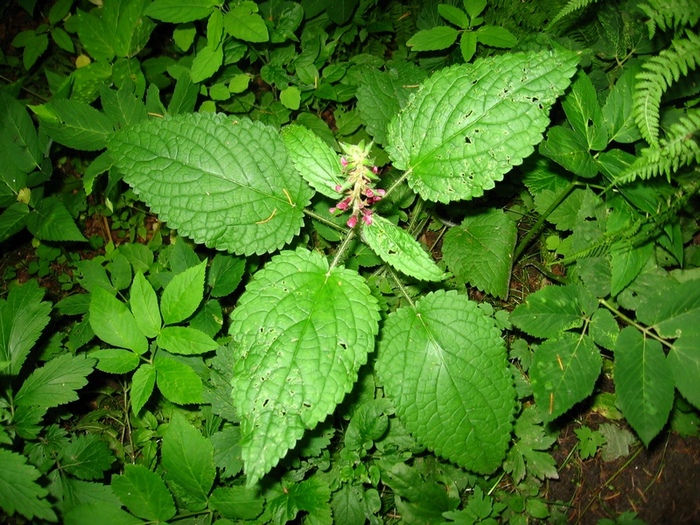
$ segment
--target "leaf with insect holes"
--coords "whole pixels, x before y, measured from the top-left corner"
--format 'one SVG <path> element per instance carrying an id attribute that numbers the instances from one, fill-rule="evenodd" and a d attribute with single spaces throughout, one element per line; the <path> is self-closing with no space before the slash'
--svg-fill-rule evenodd
<path id="1" fill-rule="evenodd" d="M 481 473 L 490 473 L 502 464 L 510 438 L 515 394 L 507 362 L 505 346 L 493 319 L 486 316 L 476 303 L 455 292 L 438 291 L 425 296 L 412 307 L 404 307 L 390 314 L 383 328 L 377 364 L 377 370 L 388 396 L 392 401 L 402 422 L 417 440 L 437 453 L 465 468 Z"/>
<path id="2" fill-rule="evenodd" d="M 438 281 L 443 279 L 446 275 L 435 263 L 430 256 L 410 234 L 381 216 L 374 214 L 370 225 L 364 225 L 362 231 L 364 240 L 384 261 L 408 276 L 427 281 Z"/>
<path id="3" fill-rule="evenodd" d="M 243 118 L 236 119 L 220 114 L 190 113 L 169 118 L 146 121 L 115 134 L 109 141 L 109 150 L 125 180 L 151 208 L 180 233 L 208 246 L 241 254 L 260 254 L 277 250 L 290 241 L 299 231 L 303 221 L 303 211 L 313 192 L 294 168 L 278 132 L 271 127 Z"/>
<path id="4" fill-rule="evenodd" d="M 535 351 L 530 372 L 530 377 L 534 396 L 544 421 L 548 422 L 567 412 L 574 405 L 590 395 L 600 374 L 602 363 L 601 354 L 591 338 L 586 335 L 565 332 L 540 344 Z"/>
<path id="5" fill-rule="evenodd" d="M 457 65 L 438 72 L 427 80 L 408 104 L 389 124 L 387 150 L 396 168 L 407 171 L 409 185 L 427 200 L 447 202 L 478 197 L 491 188 L 512 168 L 533 152 L 549 122 L 548 114 L 551 106 L 567 87 L 578 63 L 578 57 L 567 51 L 544 51 L 538 52 L 506 54 L 477 60 L 472 64 Z"/>
<path id="6" fill-rule="evenodd" d="M 271 469 L 302 436 L 305 430 L 313 428 L 332 412 L 357 380 L 358 370 L 374 347 L 374 338 L 378 330 L 379 313 L 377 303 L 364 281 L 355 271 L 341 268 L 329 269 L 328 263 L 322 255 L 300 249 L 294 252 L 286 251 L 276 256 L 261 270 L 257 272 L 232 313 L 230 332 L 234 341 L 232 348 L 236 353 L 232 385 L 234 405 L 241 419 L 241 445 L 248 486 L 252 485 Z"/>

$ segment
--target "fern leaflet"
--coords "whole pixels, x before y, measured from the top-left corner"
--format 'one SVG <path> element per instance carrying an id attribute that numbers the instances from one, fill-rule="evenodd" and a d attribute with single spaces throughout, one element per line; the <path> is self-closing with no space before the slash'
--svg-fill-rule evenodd
<path id="1" fill-rule="evenodd" d="M 692 32 L 686 31 L 687 38 L 673 40 L 671 48 L 661 51 L 659 55 L 652 58 L 643 64 L 644 71 L 637 75 L 637 84 L 633 102 L 633 112 L 635 120 L 644 139 L 653 146 L 658 146 L 658 139 L 661 97 L 671 84 L 679 80 L 681 76 L 687 75 L 689 70 L 695 70 L 700 60 L 700 37 Z"/>
<path id="2" fill-rule="evenodd" d="M 670 180 L 671 174 L 683 167 L 694 163 L 700 163 L 700 145 L 698 141 L 700 132 L 700 110 L 696 109 L 681 117 L 680 121 L 672 125 L 668 137 L 660 139 L 658 145 L 643 149 L 641 155 L 620 177 L 615 180 L 615 184 L 626 184 L 639 179 L 646 180 L 664 174 Z"/>
<path id="3" fill-rule="evenodd" d="M 675 30 L 696 25 L 700 19 L 700 12 L 696 0 L 647 0 L 647 3 L 639 4 L 639 9 L 650 18 L 647 24 L 650 39 L 654 37 L 657 26 L 662 30 L 672 29 Z"/>
<path id="4" fill-rule="evenodd" d="M 580 10 L 599 1 L 600 0 L 570 0 L 557 14 L 549 23 L 545 29 L 546 30 L 550 29 L 558 22 L 562 19 L 575 11 Z"/>

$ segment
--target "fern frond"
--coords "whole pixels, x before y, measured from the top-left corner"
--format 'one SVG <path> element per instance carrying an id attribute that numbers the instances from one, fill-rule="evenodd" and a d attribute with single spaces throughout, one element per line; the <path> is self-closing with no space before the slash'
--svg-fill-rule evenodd
<path id="1" fill-rule="evenodd" d="M 670 48 L 664 50 L 643 64 L 643 71 L 636 76 L 638 81 L 633 98 L 633 112 L 635 120 L 644 139 L 653 146 L 658 146 L 658 138 L 661 96 L 668 88 L 682 76 L 687 75 L 689 70 L 695 70 L 700 60 L 700 37 L 692 32 L 686 31 L 687 38 L 673 40 Z"/>
<path id="2" fill-rule="evenodd" d="M 643 3 L 638 6 L 641 11 L 649 17 L 647 24 L 650 40 L 655 34 L 657 26 L 664 31 L 668 29 L 678 30 L 683 28 L 695 26 L 700 20 L 700 10 L 698 7 L 697 0 L 647 0 L 647 3 Z"/>
<path id="3" fill-rule="evenodd" d="M 562 19 L 575 11 L 580 10 L 593 4 L 598 2 L 600 0 L 570 0 L 557 14 L 549 23 L 545 29 L 545 31 L 550 29 L 558 22 Z"/>
<path id="4" fill-rule="evenodd" d="M 683 167 L 695 163 L 700 163 L 700 110 L 695 110 L 686 114 L 676 123 L 672 125 L 667 138 L 660 139 L 658 145 L 643 149 L 641 154 L 620 177 L 615 180 L 615 184 L 626 184 L 640 179 L 645 180 L 664 174 L 670 181 L 671 174 Z"/>

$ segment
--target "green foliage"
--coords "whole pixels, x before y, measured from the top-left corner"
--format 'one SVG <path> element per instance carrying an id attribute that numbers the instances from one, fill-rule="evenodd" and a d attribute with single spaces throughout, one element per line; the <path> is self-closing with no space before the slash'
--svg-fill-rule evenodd
<path id="1" fill-rule="evenodd" d="M 5 253 L 0 318 L 0 508 L 6 521 L 82 523 L 200 522 L 309 523 L 490 523 L 564 519 L 544 497 L 543 483 L 559 476 L 551 450 L 571 416 L 592 406 L 612 419 L 624 417 L 634 434 L 612 423 L 576 428 L 579 458 L 609 460 L 628 454 L 636 436 L 647 447 L 669 427 L 690 434 L 700 408 L 698 194 L 698 15 L 687 2 L 563 0 L 381 3 L 364 0 L 241 1 L 109 0 L 93 5 L 57 0 L 12 41 L 19 54 L 0 57 L 17 82 L 0 89 L 0 242 Z M 614 392 L 600 392 L 600 374 L 613 374 Z"/>

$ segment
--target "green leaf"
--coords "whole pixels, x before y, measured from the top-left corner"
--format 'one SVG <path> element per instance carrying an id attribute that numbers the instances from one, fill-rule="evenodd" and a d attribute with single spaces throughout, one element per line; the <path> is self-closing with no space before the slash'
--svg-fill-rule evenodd
<path id="1" fill-rule="evenodd" d="M 516 326 L 527 333 L 535 337 L 546 338 L 554 337 L 563 331 L 581 327 L 585 317 L 593 314 L 597 307 L 597 301 L 587 288 L 577 285 L 569 285 L 565 286 L 548 286 L 528 296 L 525 303 L 517 306 L 511 314 L 510 321 Z"/>
<path id="2" fill-rule="evenodd" d="M 690 281 L 663 288 L 643 299 L 637 311 L 637 316 L 640 321 L 655 328 L 661 337 L 670 338 L 676 338 L 686 333 L 696 333 L 697 321 L 700 316 L 700 278 Z"/>
<path id="3" fill-rule="evenodd" d="M 490 294 L 505 299 L 508 295 L 513 253 L 517 237 L 517 229 L 515 224 L 501 209 L 489 209 L 482 213 L 467 216 L 460 226 L 451 228 L 444 237 L 443 250 L 443 258 L 448 267 L 460 282 L 469 283 Z"/>
<path id="4" fill-rule="evenodd" d="M 241 281 L 245 268 L 245 260 L 237 257 L 217 253 L 212 260 L 208 273 L 207 280 L 207 284 L 212 288 L 210 293 L 212 297 L 224 297 L 230 294 L 237 288 Z"/>
<path id="5" fill-rule="evenodd" d="M 89 434 L 75 436 L 68 445 L 61 449 L 58 458 L 58 462 L 62 470 L 82 480 L 90 480 L 102 478 L 105 471 L 109 469 L 115 458 L 107 443 L 96 434 Z"/>
<path id="6" fill-rule="evenodd" d="M 317 135 L 307 127 L 296 125 L 291 125 L 284 128 L 282 132 L 282 137 L 288 153 L 296 169 L 307 182 L 320 193 L 335 200 L 340 200 L 343 195 L 334 189 L 338 185 L 342 186 L 345 181 L 341 175 L 342 169 L 338 155 Z"/>
<path id="7" fill-rule="evenodd" d="M 604 423 L 600 425 L 599 430 L 607 442 L 602 448 L 601 457 L 604 461 L 609 462 L 622 457 L 627 457 L 630 453 L 629 446 L 637 441 L 634 436 L 629 430 L 617 426 L 611 423 Z"/>
<path id="8" fill-rule="evenodd" d="M 316 476 L 298 483 L 293 483 L 284 487 L 277 497 L 267 499 L 267 508 L 272 516 L 275 516 L 282 524 L 294 520 L 299 512 L 307 512 L 305 519 L 310 523 L 328 524 L 332 523 L 331 511 L 328 503 L 330 499 L 330 488 Z"/>
<path id="9" fill-rule="evenodd" d="M 446 275 L 440 270 L 431 257 L 415 239 L 410 234 L 379 215 L 373 214 L 371 225 L 363 225 L 362 230 L 363 238 L 372 249 L 387 263 L 407 275 L 421 280 L 432 281 L 442 280 Z"/>
<path id="10" fill-rule="evenodd" d="M 51 303 L 42 301 L 44 289 L 39 287 L 35 280 L 31 280 L 23 285 L 11 288 L 6 300 L 0 300 L 0 360 L 9 363 L 9 367 L 3 370 L 3 374 L 11 376 L 18 375 L 29 353 L 50 320 Z"/>
<path id="11" fill-rule="evenodd" d="M 113 349 L 103 349 L 90 352 L 90 357 L 98 359 L 96 367 L 99 370 L 110 373 L 123 374 L 131 371 L 137 368 L 140 362 L 139 355 L 127 350 Z"/>
<path id="12" fill-rule="evenodd" d="M 174 413 L 163 439 L 162 454 L 162 466 L 165 471 L 165 476 L 168 482 L 176 484 L 185 491 L 191 503 L 195 503 L 197 507 L 187 506 L 192 510 L 204 508 L 216 476 L 216 470 L 213 458 L 213 444 L 207 439 L 178 413 Z"/>
<path id="13" fill-rule="evenodd" d="M 27 465 L 27 457 L 4 449 L 0 449 L 0 505 L 6 514 L 11 517 L 17 512 L 29 520 L 36 518 L 53 522 L 57 522 L 57 517 L 53 510 L 50 502 L 45 497 L 49 492 L 35 481 L 41 476 L 41 472 L 32 465 Z"/>
<path id="14" fill-rule="evenodd" d="M 565 332 L 540 344 L 535 351 L 530 372 L 530 376 L 534 397 L 545 422 L 552 421 L 569 410 L 574 405 L 590 395 L 600 374 L 602 363 L 602 357 L 592 339 L 586 335 Z"/>
<path id="15" fill-rule="evenodd" d="M 113 346 L 130 349 L 140 355 L 144 354 L 148 349 L 148 341 L 140 330 L 134 317 L 125 304 L 120 301 L 102 287 L 96 287 L 92 290 L 90 306 L 90 325 L 97 336 L 107 343 Z"/>
<path id="16" fill-rule="evenodd" d="M 575 72 L 578 60 L 576 55 L 564 51 L 508 54 L 478 60 L 472 64 L 459 65 L 444 69 L 426 81 L 412 100 L 389 124 L 389 144 L 386 148 L 396 168 L 407 171 L 409 184 L 427 200 L 446 202 L 480 196 L 513 167 L 533 152 L 549 122 L 547 114 L 551 106 L 569 84 L 569 79 Z"/>
<path id="17" fill-rule="evenodd" d="M 543 479 L 547 478 L 558 479 L 556 462 L 552 456 L 546 452 L 557 440 L 557 435 L 546 430 L 542 423 L 541 415 L 535 404 L 526 407 L 516 421 L 514 432 L 517 439 L 509 451 L 504 466 L 504 470 L 512 474 L 514 480 L 517 484 L 524 479 L 526 474 L 530 474 L 538 479 Z"/>
<path id="18" fill-rule="evenodd" d="M 0 242 L 4 242 L 8 238 L 22 230 L 25 226 L 30 213 L 29 207 L 25 204 L 20 202 L 16 202 L 6 209 L 0 216 Z"/>
<path id="19" fill-rule="evenodd" d="M 475 32 L 476 39 L 481 43 L 485 45 L 500 48 L 511 48 L 517 44 L 518 40 L 510 31 L 503 27 L 497 26 L 486 25 L 477 29 Z"/>
<path id="20" fill-rule="evenodd" d="M 113 123 L 116 128 L 124 128 L 142 121 L 147 120 L 148 117 L 145 105 L 139 98 L 135 96 L 132 89 L 127 89 L 123 88 L 116 91 L 108 89 L 104 86 L 102 86 L 100 99 L 101 99 L 103 110 Z"/>
<path id="21" fill-rule="evenodd" d="M 487 0 L 462 0 L 466 11 L 471 19 L 478 17 L 482 13 L 485 8 L 487 4 Z"/>
<path id="22" fill-rule="evenodd" d="M 114 507 L 104 504 L 103 501 L 98 503 L 85 503 L 73 508 L 64 514 L 64 525 L 93 525 L 96 516 L 99 516 L 101 522 L 113 525 L 142 525 L 143 521 L 118 507 Z"/>
<path id="23" fill-rule="evenodd" d="M 247 287 L 231 317 L 230 332 L 235 342 L 236 359 L 232 384 L 234 404 L 241 418 L 242 454 L 248 478 L 247 482 L 250 487 L 276 464 L 304 433 L 326 417 L 351 389 L 357 378 L 358 370 L 374 347 L 374 337 L 378 330 L 378 306 L 362 278 L 355 271 L 339 268 L 329 269 L 327 261 L 319 254 L 301 250 L 284 252 L 272 259 Z"/>
<path id="24" fill-rule="evenodd" d="M 192 64 L 191 73 L 192 82 L 196 84 L 201 82 L 213 76 L 221 67 L 223 63 L 223 47 L 212 48 L 208 46 L 201 49 L 197 54 Z"/>
<path id="25" fill-rule="evenodd" d="M 378 374 L 404 425 L 420 442 L 456 464 L 479 473 L 490 473 L 502 463 L 510 440 L 515 394 L 507 362 L 505 346 L 494 321 L 484 315 L 477 304 L 454 292 L 439 291 L 425 296 L 412 307 L 401 308 L 390 314 L 383 328 L 377 364 Z"/>
<path id="26" fill-rule="evenodd" d="M 184 23 L 202 19 L 207 17 L 212 13 L 213 9 L 222 4 L 217 0 L 156 0 L 145 9 L 144 14 L 150 17 L 164 22 L 177 23 Z"/>
<path id="27" fill-rule="evenodd" d="M 202 393 L 203 387 L 201 379 L 192 368 L 188 365 L 159 353 L 155 360 L 155 367 L 157 374 L 157 384 L 160 391 L 169 401 L 178 404 L 190 404 L 202 402 Z"/>
<path id="28" fill-rule="evenodd" d="M 77 11 L 78 23 L 78 36 L 83 47 L 96 60 L 112 61 L 115 55 L 113 36 L 107 29 L 102 19 L 88 13 L 81 11 Z"/>
<path id="29" fill-rule="evenodd" d="M 203 295 L 206 266 L 206 260 L 197 265 L 175 276 L 165 288 L 161 298 L 161 313 L 165 324 L 170 325 L 183 321 L 193 314 L 202 301 Z"/>
<path id="30" fill-rule="evenodd" d="M 611 295 L 616 296 L 630 284 L 639 274 L 643 268 L 654 254 L 654 243 L 650 242 L 645 245 L 636 247 L 631 246 L 628 242 L 622 241 L 614 244 L 611 248 L 611 267 L 612 271 L 611 282 Z"/>
<path id="31" fill-rule="evenodd" d="M 625 327 L 617 338 L 614 354 L 615 359 L 614 378 L 618 404 L 626 419 L 646 446 L 663 429 L 673 405 L 674 393 L 674 381 L 660 342 L 643 336 L 638 330 L 632 327 Z"/>
<path id="32" fill-rule="evenodd" d="M 157 336 L 161 328 L 161 318 L 156 293 L 152 286 L 144 276 L 140 269 L 134 277 L 130 291 L 130 305 L 136 324 L 141 332 L 148 338 L 153 338 Z"/>
<path id="33" fill-rule="evenodd" d="M 157 339 L 157 344 L 171 353 L 187 355 L 196 355 L 201 354 L 215 350 L 219 347 L 219 344 L 203 332 L 197 329 L 190 327 L 170 326 L 162 329 Z"/>
<path id="34" fill-rule="evenodd" d="M 549 129 L 546 140 L 540 144 L 539 153 L 553 160 L 569 171 L 584 178 L 592 178 L 598 173 L 598 169 L 594 159 L 590 153 L 584 136 L 568 128 L 561 126 L 555 126 Z"/>
<path id="35" fill-rule="evenodd" d="M 92 372 L 96 361 L 82 354 L 75 356 L 68 354 L 62 354 L 34 371 L 24 382 L 14 398 L 14 402 L 18 405 L 35 405 L 45 407 L 53 407 L 79 399 L 75 392 L 87 384 L 87 376 Z"/>
<path id="36" fill-rule="evenodd" d="M 189 74 L 183 73 L 178 78 L 171 98 L 167 110 L 169 115 L 186 114 L 191 113 L 195 107 L 199 93 L 199 87 L 192 82 L 192 78 Z"/>
<path id="37" fill-rule="evenodd" d="M 419 31 L 406 42 L 406 45 L 416 52 L 423 51 L 431 51 L 442 50 L 447 48 L 454 44 L 459 34 L 457 30 L 448 26 L 437 26 L 430 29 Z"/>
<path id="38" fill-rule="evenodd" d="M 156 377 L 156 370 L 154 366 L 146 363 L 141 365 L 136 371 L 132 377 L 131 394 L 131 402 L 133 413 L 138 414 L 150 397 L 154 389 Z"/>
<path id="39" fill-rule="evenodd" d="M 571 89 L 563 99 L 562 106 L 569 122 L 576 134 L 585 138 L 586 149 L 600 151 L 606 148 L 608 142 L 607 137 L 607 131 L 601 109 L 599 105 L 596 91 L 590 78 L 580 70 L 572 85 Z"/>
<path id="40" fill-rule="evenodd" d="M 0 122 L 0 145 L 5 151 L 8 158 L 23 172 L 28 173 L 41 166 L 43 159 L 42 147 L 39 141 L 35 127 L 26 109 L 25 105 L 13 98 L 3 90 L 0 94 L 0 114 L 3 118 Z"/>
<path id="41" fill-rule="evenodd" d="M 257 14 L 258 8 L 254 2 L 250 1 L 243 1 L 228 12 L 224 18 L 224 26 L 227 32 L 234 37 L 244 41 L 256 43 L 267 42 L 269 39 L 269 34 L 265 22 L 259 14 Z"/>
<path id="42" fill-rule="evenodd" d="M 357 90 L 357 106 L 367 130 L 377 144 L 386 144 L 386 129 L 390 121 L 406 104 L 411 94 L 416 91 L 416 86 L 426 79 L 427 74 L 413 63 L 396 61 L 388 64 L 385 72 L 381 72 L 375 69 L 371 69 L 363 73 L 360 85 Z"/>
<path id="43" fill-rule="evenodd" d="M 641 134 L 634 120 L 633 103 L 633 95 L 636 81 L 635 77 L 640 71 L 641 67 L 632 67 L 626 69 L 610 91 L 602 109 L 602 114 L 608 134 L 608 141 L 615 141 L 621 143 L 631 143 L 641 139 Z"/>
<path id="44" fill-rule="evenodd" d="M 261 514 L 263 509 L 264 500 L 258 495 L 257 490 L 252 490 L 242 486 L 233 486 L 229 487 L 218 487 L 214 489 L 209 499 L 209 507 L 220 513 L 224 518 L 244 520 L 253 520 Z"/>
<path id="45" fill-rule="evenodd" d="M 574 429 L 574 431 L 579 441 L 578 447 L 580 458 L 584 460 L 594 456 L 602 445 L 605 443 L 605 438 L 600 431 L 594 431 L 586 426 L 582 426 L 582 427 Z"/>
<path id="46" fill-rule="evenodd" d="M 449 22 L 463 29 L 466 29 L 470 27 L 470 22 L 469 18 L 465 12 L 449 4 L 438 4 L 437 9 L 440 16 Z"/>
<path id="47" fill-rule="evenodd" d="M 689 331 L 676 340 L 668 354 L 667 358 L 667 362 L 675 381 L 675 385 L 681 394 L 697 408 L 700 408 L 700 381 L 698 381 L 700 374 L 700 335 L 697 331 L 699 327 L 695 326 L 696 333 Z"/>
<path id="48" fill-rule="evenodd" d="M 172 497 L 161 476 L 142 465 L 134 464 L 125 464 L 124 469 L 124 474 L 112 477 L 111 488 L 124 505 L 135 515 L 146 520 L 161 521 L 167 521 L 177 513 Z"/>
<path id="49" fill-rule="evenodd" d="M 140 123 L 126 131 L 117 133 L 109 144 L 111 154 L 124 175 L 124 179 L 158 215 L 181 233 L 209 246 L 242 254 L 263 253 L 279 249 L 298 232 L 303 221 L 303 209 L 308 203 L 312 192 L 293 167 L 277 131 L 270 127 L 244 119 L 238 120 L 219 114 L 190 114 Z"/>
<path id="50" fill-rule="evenodd" d="M 113 132 L 113 126 L 107 117 L 94 108 L 84 103 L 66 99 L 56 99 L 41 106 L 30 106 L 40 119 L 42 129 L 53 140 L 71 148 L 88 151 L 93 151 L 102 149 L 106 146 L 107 140 Z"/>
<path id="51" fill-rule="evenodd" d="M 300 89 L 294 86 L 290 86 L 280 92 L 280 102 L 287 108 L 293 110 L 297 110 L 300 108 L 301 100 L 301 94 Z"/>
<path id="52" fill-rule="evenodd" d="M 463 32 L 460 42 L 460 50 L 463 58 L 465 62 L 470 62 L 476 52 L 477 38 L 475 33 L 471 31 Z"/>
<path id="53" fill-rule="evenodd" d="M 27 229 L 36 237 L 41 240 L 52 241 L 84 241 L 86 240 L 77 227 L 73 218 L 63 203 L 54 197 L 48 197 L 41 200 L 33 211 L 27 216 Z"/>

